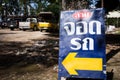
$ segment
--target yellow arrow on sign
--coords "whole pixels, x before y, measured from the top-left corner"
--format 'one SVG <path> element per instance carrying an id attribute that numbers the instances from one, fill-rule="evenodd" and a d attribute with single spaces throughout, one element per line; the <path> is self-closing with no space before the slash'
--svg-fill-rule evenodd
<path id="1" fill-rule="evenodd" d="M 76 52 L 72 52 L 70 53 L 69 53 L 67 57 L 64 59 L 62 63 L 63 65 L 70 75 L 77 75 L 79 74 L 75 71 L 78 70 L 84 70 L 97 71 L 102 71 L 103 70 L 102 63 L 102 58 L 80 58 L 76 57 L 77 53 Z"/>

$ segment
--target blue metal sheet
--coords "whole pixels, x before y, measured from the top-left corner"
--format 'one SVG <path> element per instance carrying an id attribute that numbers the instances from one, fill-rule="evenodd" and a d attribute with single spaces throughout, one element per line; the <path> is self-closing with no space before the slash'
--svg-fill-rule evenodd
<path id="1" fill-rule="evenodd" d="M 80 10 L 62 11 L 60 17 L 60 39 L 59 48 L 60 46 L 59 55 L 59 71 L 58 80 L 61 80 L 62 77 L 69 78 L 85 78 L 102 79 L 106 80 L 106 62 L 105 45 L 105 33 L 104 16 L 104 10 L 101 8 L 97 8 L 99 9 L 89 9 L 91 10 L 86 9 Z M 71 52 L 75 52 L 77 53 L 76 57 L 79 58 L 101 58 L 102 60 L 102 68 L 104 68 L 100 71 L 96 70 L 82 70 L 76 69 L 76 73 L 77 71 L 78 75 L 71 75 L 62 63 L 69 54 Z M 72 63 L 71 63 L 71 64 L 75 65 Z M 94 65 L 96 65 L 95 63 Z"/>

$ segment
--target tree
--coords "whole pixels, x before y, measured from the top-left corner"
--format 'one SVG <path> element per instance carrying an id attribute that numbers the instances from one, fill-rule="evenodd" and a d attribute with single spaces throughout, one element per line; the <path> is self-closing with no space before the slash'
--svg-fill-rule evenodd
<path id="1" fill-rule="evenodd" d="M 62 0 L 62 8 L 63 10 L 67 10 L 80 9 L 84 9 L 89 7 L 89 6 L 88 2 L 89 4 L 88 0 Z"/>
<path id="2" fill-rule="evenodd" d="M 62 0 L 62 9 L 65 10 L 79 9 L 83 9 L 90 8 L 90 5 L 93 4 L 95 5 L 95 3 L 97 8 L 103 7 L 104 8 L 105 8 L 106 13 L 110 11 L 115 10 L 118 8 L 120 8 L 120 0 Z M 103 2 L 102 3 L 102 1 L 103 1 Z"/>
<path id="3" fill-rule="evenodd" d="M 45 11 L 49 11 L 53 12 L 57 20 L 59 19 L 60 10 L 61 6 L 59 5 L 62 5 L 58 2 L 61 0 L 52 0 L 54 1 L 50 0 L 49 4 L 50 3 L 46 8 Z"/>
<path id="4" fill-rule="evenodd" d="M 105 10 L 107 14 L 109 11 L 118 10 L 116 9 L 120 10 L 120 0 L 103 0 L 103 7 Z M 97 7 L 101 7 L 102 3 L 101 5 L 102 1 L 101 3 L 102 0 L 99 0 L 97 6 Z"/>

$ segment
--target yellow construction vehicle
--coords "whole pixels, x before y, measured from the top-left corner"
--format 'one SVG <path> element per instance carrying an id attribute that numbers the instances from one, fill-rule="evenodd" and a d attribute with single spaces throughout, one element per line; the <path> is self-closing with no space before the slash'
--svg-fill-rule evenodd
<path id="1" fill-rule="evenodd" d="M 39 14 L 38 25 L 37 26 L 40 31 L 46 30 L 47 31 L 54 31 L 58 30 L 58 26 L 56 22 L 56 20 L 52 12 L 40 12 Z"/>

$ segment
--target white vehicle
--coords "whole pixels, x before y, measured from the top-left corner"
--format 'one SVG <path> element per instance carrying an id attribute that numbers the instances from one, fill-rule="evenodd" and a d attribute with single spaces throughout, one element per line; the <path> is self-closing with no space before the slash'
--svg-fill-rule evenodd
<path id="1" fill-rule="evenodd" d="M 27 17 L 26 22 L 19 22 L 19 29 L 23 30 L 27 30 L 31 28 L 31 26 L 35 25 L 32 23 L 37 23 L 37 19 L 35 18 L 28 18 Z"/>

